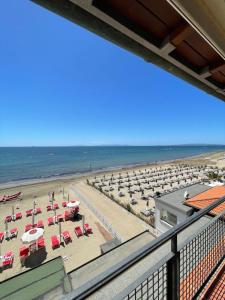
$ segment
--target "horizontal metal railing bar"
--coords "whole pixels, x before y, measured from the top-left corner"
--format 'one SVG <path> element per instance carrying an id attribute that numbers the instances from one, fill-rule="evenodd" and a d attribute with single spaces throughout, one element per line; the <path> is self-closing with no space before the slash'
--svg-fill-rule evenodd
<path id="1" fill-rule="evenodd" d="M 134 287 L 137 287 L 149 277 L 162 267 L 163 265 L 167 263 L 167 261 L 171 259 L 174 255 L 172 252 L 171 253 L 167 255 L 161 260 L 157 263 L 149 270 L 146 272 L 141 276 L 134 282 L 130 285 L 124 290 L 120 293 L 111 299 L 115 300 L 119 300 L 123 299 L 134 290 Z"/>
<path id="2" fill-rule="evenodd" d="M 76 294 L 76 299 L 83 299 L 100 288 L 108 282 L 139 261 L 167 242 L 173 237 L 188 227 L 215 208 L 221 204 L 225 201 L 225 195 L 208 206 L 200 210 L 186 220 L 177 225 L 166 232 L 156 239 L 148 243 L 133 255 L 133 258 L 129 261 L 125 261 L 118 269 L 114 269 L 112 273 L 105 277 L 100 279 L 99 282 L 94 281 L 94 284 L 84 291 L 82 293 Z M 66 299 L 74 299 L 75 291 L 73 291 L 68 295 L 67 294 Z"/>
<path id="3" fill-rule="evenodd" d="M 183 248 L 191 241 L 201 233 L 209 226 L 224 215 L 225 215 L 225 210 L 223 210 L 220 214 L 210 220 L 209 221 L 209 222 L 204 225 L 192 235 L 183 242 L 182 243 L 178 245 L 178 249 L 176 250 L 180 251 Z"/>

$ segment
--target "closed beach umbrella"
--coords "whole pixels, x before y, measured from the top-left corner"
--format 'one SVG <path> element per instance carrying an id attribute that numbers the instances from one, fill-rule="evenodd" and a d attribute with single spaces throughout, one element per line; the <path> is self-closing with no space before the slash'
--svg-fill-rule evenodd
<path id="1" fill-rule="evenodd" d="M 83 232 L 84 232 L 84 228 L 85 220 L 85 216 L 83 214 L 82 219 Z"/>
<path id="2" fill-rule="evenodd" d="M 8 239 L 9 235 L 8 227 L 8 223 L 5 219 L 5 231 L 6 239 Z"/>
<path id="3" fill-rule="evenodd" d="M 60 244 L 61 242 L 61 237 L 62 239 L 61 235 L 62 233 L 61 222 L 58 222 L 59 228 L 59 234 Z"/>
<path id="4" fill-rule="evenodd" d="M 12 206 L 12 219 L 15 220 L 15 215 L 14 206 Z"/>
<path id="5" fill-rule="evenodd" d="M 56 209 L 54 209 L 54 222 L 56 222 Z"/>
<path id="6" fill-rule="evenodd" d="M 36 202 L 34 199 L 33 204 L 33 214 L 35 214 L 35 210 Z"/>
<path id="7" fill-rule="evenodd" d="M 34 227 L 35 221 L 35 214 L 33 209 L 32 218 L 32 224 Z"/>
<path id="8" fill-rule="evenodd" d="M 69 193 L 68 195 L 68 203 L 69 201 Z"/>

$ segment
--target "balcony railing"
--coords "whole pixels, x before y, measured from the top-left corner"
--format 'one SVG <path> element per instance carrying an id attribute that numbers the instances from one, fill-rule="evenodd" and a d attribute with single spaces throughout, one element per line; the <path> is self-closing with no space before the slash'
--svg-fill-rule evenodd
<path id="1" fill-rule="evenodd" d="M 59 257 L 42 265 L 11 278 L 1 283 L 0 299 L 12 298 L 19 299 L 26 299 L 27 295 L 32 295 L 44 299 L 112 299 L 116 300 L 125 299 L 151 299 L 186 300 L 199 298 L 211 279 L 218 276 L 217 271 L 223 266 L 221 262 L 225 259 L 225 210 L 215 217 L 207 217 L 211 210 L 225 202 L 225 196 L 207 207 L 199 211 L 182 223 L 174 227 L 153 241 L 148 241 L 149 235 L 147 231 L 122 244 L 67 274 L 64 269 L 62 258 Z M 43 282 L 49 282 L 46 286 Z"/>
<path id="2" fill-rule="evenodd" d="M 167 299 L 172 300 L 197 299 L 216 270 L 225 257 L 225 210 L 213 218 L 209 218 L 207 222 L 191 235 L 185 237 L 185 241 L 178 243 L 178 238 L 182 236 L 187 229 L 209 213 L 214 208 L 225 202 L 225 196 L 207 207 L 197 212 L 185 221 L 177 225 L 152 242 L 146 247 L 144 247 L 135 253 L 130 260 L 125 259 L 123 264 L 119 264 L 118 268 L 112 267 L 111 272 L 105 272 L 105 275 L 95 279 L 85 287 L 73 290 L 70 294 L 66 296 L 66 299 L 83 299 L 89 296 L 90 298 L 97 299 L 95 293 L 101 298 L 103 294 L 107 300 L 107 285 L 111 285 L 110 289 L 114 288 L 123 281 L 123 273 L 136 264 L 140 263 L 142 259 L 149 257 L 151 260 L 151 254 L 162 246 L 169 245 L 170 249 L 169 253 L 158 262 L 150 269 L 118 293 L 113 294 L 109 299 Z"/>

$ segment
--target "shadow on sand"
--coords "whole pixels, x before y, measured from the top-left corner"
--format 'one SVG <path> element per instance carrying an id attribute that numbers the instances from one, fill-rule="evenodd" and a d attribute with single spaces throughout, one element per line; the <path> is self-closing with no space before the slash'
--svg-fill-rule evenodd
<path id="1" fill-rule="evenodd" d="M 45 261 L 47 257 L 47 253 L 45 248 L 41 249 L 39 249 L 39 250 L 33 253 L 28 256 L 24 263 L 24 266 L 28 268 L 33 268 L 40 265 Z"/>

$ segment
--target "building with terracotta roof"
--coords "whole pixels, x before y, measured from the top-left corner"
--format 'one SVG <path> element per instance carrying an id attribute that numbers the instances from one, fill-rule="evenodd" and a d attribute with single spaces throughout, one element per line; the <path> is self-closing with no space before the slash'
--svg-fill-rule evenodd
<path id="1" fill-rule="evenodd" d="M 209 189 L 203 192 L 198 194 L 191 198 L 185 201 L 185 204 L 196 209 L 201 209 L 206 207 L 225 195 L 225 186 L 223 185 L 221 186 L 216 186 Z M 217 207 L 211 211 L 210 210 L 210 214 L 214 215 L 218 215 L 220 213 L 224 210 L 225 210 L 225 203 L 223 203 Z"/>

